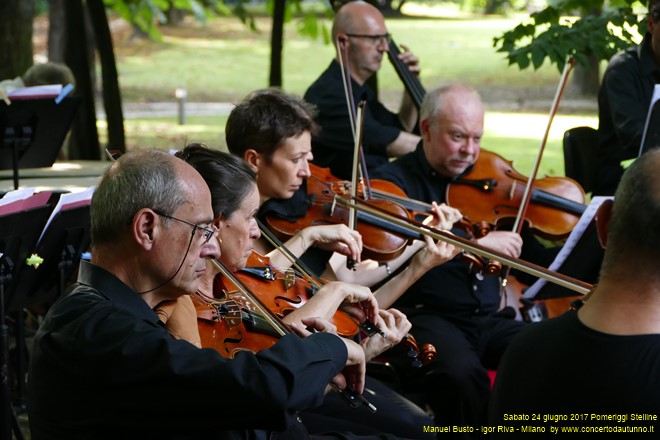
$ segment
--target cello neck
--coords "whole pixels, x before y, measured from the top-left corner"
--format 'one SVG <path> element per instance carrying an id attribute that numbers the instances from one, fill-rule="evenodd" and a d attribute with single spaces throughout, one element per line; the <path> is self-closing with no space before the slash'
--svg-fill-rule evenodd
<path id="1" fill-rule="evenodd" d="M 387 54 L 388 52 L 388 57 L 400 79 L 403 83 L 406 90 L 411 97 L 418 111 L 420 110 L 426 91 L 418 77 L 409 70 L 407 65 L 401 61 L 398 57 L 398 55 L 402 54 L 394 40 L 390 39 Z"/>

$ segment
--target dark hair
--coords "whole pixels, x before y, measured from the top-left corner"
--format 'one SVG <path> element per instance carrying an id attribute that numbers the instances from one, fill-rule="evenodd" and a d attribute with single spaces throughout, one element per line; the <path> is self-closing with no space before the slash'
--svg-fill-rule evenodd
<path id="1" fill-rule="evenodd" d="M 282 146 L 287 139 L 300 136 L 306 131 L 316 135 L 317 127 L 314 121 L 316 110 L 312 105 L 299 98 L 271 88 L 254 92 L 247 97 L 231 111 L 226 126 L 226 141 L 229 151 L 234 154 L 243 157 L 246 150 L 253 149 L 264 156 L 267 161 L 271 159 L 275 151 Z"/>
<path id="2" fill-rule="evenodd" d="M 613 270 L 623 261 L 630 261 L 631 257 L 635 255 L 635 261 L 647 261 L 655 266 L 660 260 L 660 228 L 657 223 L 660 218 L 660 178 L 657 172 L 660 162 L 660 149 L 654 149 L 644 154 L 630 166 L 626 170 L 617 189 L 610 223 L 603 270 L 608 272 Z"/>
<path id="3" fill-rule="evenodd" d="M 238 209 L 245 198 L 256 186 L 256 174 L 242 158 L 230 154 L 219 150 L 211 149 L 200 143 L 191 143 L 174 155 L 182 159 L 198 171 L 210 189 L 213 213 L 216 218 L 220 216 L 229 217 Z"/>
<path id="4" fill-rule="evenodd" d="M 653 20 L 656 23 L 660 21 L 660 0 L 649 0 L 648 5 L 648 13 L 649 15 Z"/>

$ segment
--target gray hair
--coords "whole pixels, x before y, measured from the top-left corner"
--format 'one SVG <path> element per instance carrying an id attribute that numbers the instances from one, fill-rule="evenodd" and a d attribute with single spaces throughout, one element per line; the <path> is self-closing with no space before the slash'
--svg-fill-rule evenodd
<path id="1" fill-rule="evenodd" d="M 140 209 L 149 208 L 167 214 L 175 212 L 188 198 L 174 165 L 179 160 L 162 151 L 152 150 L 136 150 L 123 155 L 105 171 L 93 195 L 90 209 L 91 221 L 91 234 L 93 243 L 110 243 L 124 235 L 133 217 Z M 165 225 L 168 219 L 163 218 Z"/>
<path id="2" fill-rule="evenodd" d="M 474 89 L 469 86 L 459 83 L 452 83 L 429 91 L 425 96 L 420 111 L 420 121 L 427 119 L 430 125 L 434 125 L 438 119 L 443 110 L 446 97 L 452 94 L 456 93 L 472 95 L 481 102 L 480 94 Z"/>

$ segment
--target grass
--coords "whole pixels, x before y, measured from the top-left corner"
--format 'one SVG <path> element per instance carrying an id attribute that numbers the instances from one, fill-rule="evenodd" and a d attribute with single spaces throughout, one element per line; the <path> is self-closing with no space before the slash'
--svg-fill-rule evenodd
<path id="1" fill-rule="evenodd" d="M 493 38 L 516 25 L 521 20 L 505 18 L 403 18 L 387 20 L 388 28 L 397 42 L 409 45 L 421 61 L 423 83 L 428 90 L 444 83 L 459 81 L 472 85 L 481 93 L 487 109 L 485 133 L 482 146 L 506 157 L 522 174 L 529 174 L 548 122 L 548 113 L 560 74 L 555 66 L 545 65 L 538 70 L 519 71 L 517 67 L 509 67 L 503 55 L 496 53 L 492 45 Z M 115 39 L 122 94 L 125 101 L 172 101 L 175 87 L 186 85 L 189 102 L 236 102 L 252 91 L 268 85 L 270 27 L 268 18 L 257 18 L 259 32 L 251 32 L 234 17 L 210 19 L 205 25 L 187 20 L 181 28 L 163 28 L 163 41 L 131 41 L 126 32 L 116 32 Z M 187 142 L 201 142 L 225 150 L 224 131 L 226 116 L 206 117 L 189 116 L 185 126 L 178 126 L 175 114 L 170 118 L 141 118 L 126 121 L 128 149 L 148 146 L 162 148 L 179 148 Z M 283 59 L 283 89 L 300 96 L 327 66 L 334 53 L 333 47 L 320 41 L 302 37 L 296 32 L 294 22 L 286 25 Z M 560 105 L 559 114 L 555 117 L 538 175 L 564 175 L 561 141 L 565 130 L 578 125 L 598 126 L 595 111 L 574 115 L 569 107 Z M 394 110 L 397 106 L 403 88 L 390 63 L 384 62 L 378 77 L 381 99 Z M 572 91 L 570 86 L 564 94 L 564 100 L 570 100 Z M 519 108 L 516 112 L 502 109 Z M 101 120 L 100 133 L 104 132 Z"/>

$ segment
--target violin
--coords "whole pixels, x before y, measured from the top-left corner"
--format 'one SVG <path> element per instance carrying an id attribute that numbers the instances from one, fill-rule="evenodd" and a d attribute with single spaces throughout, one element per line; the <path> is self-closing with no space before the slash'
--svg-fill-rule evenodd
<path id="1" fill-rule="evenodd" d="M 267 319 L 253 306 L 252 302 L 237 290 L 231 290 L 224 285 L 224 280 L 218 276 L 214 282 L 214 297 L 209 297 L 200 292 L 190 295 L 196 310 L 198 327 L 201 338 L 202 347 L 215 349 L 225 358 L 232 359 L 241 351 L 257 352 L 271 347 L 276 343 L 280 336 Z"/>
<path id="2" fill-rule="evenodd" d="M 423 344 L 421 350 L 412 334 L 407 334 L 405 338 L 395 347 L 389 350 L 390 351 L 397 349 L 404 351 L 412 366 L 416 368 L 429 364 L 435 357 L 437 353 L 435 348 L 432 344 L 428 343 Z M 269 231 L 263 227 L 263 224 L 259 223 L 263 235 L 270 241 L 272 245 L 280 249 L 290 258 L 292 263 L 300 269 L 310 281 L 316 280 L 314 282 L 316 286 L 321 286 L 324 282 L 320 278 L 313 275 L 303 262 L 294 255 Z M 361 327 L 369 337 L 379 331 L 378 328 L 369 323 L 369 327 L 365 328 L 366 324 L 362 324 Z"/>
<path id="3" fill-rule="evenodd" d="M 283 319 L 288 313 L 304 305 L 317 291 L 317 287 L 302 277 L 292 269 L 283 272 L 271 265 L 268 258 L 253 251 L 252 255 L 248 259 L 246 267 L 233 274 L 259 299 L 261 303 L 279 318 Z M 337 334 L 344 337 L 354 337 L 360 329 L 357 323 L 344 311 L 338 310 L 330 321 L 337 327 Z M 224 282 L 221 277 L 215 277 L 219 284 L 214 286 L 214 293 L 223 291 Z"/>
<path id="4" fill-rule="evenodd" d="M 222 300 L 213 299 L 199 292 L 191 296 L 196 308 L 201 339 L 202 347 L 216 349 L 223 357 L 232 358 L 240 351 L 250 351 L 255 352 L 269 348 L 276 343 L 279 338 L 293 332 L 283 321 L 264 306 L 251 290 L 246 287 L 237 277 L 218 260 L 212 259 L 213 263 L 219 271 L 214 280 L 214 295 L 224 295 Z M 376 408 L 366 398 L 347 387 L 344 391 L 331 384 L 333 390 L 337 391 L 351 407 L 356 408 L 361 405 L 365 405 L 370 411 L 375 412 Z M 254 324 L 253 328 L 259 331 L 249 332 L 247 323 Z M 228 283 L 234 286 L 230 291 Z M 222 289 L 221 293 L 215 289 Z"/>
<path id="5" fill-rule="evenodd" d="M 359 194 L 364 198 L 363 193 L 368 191 L 371 193 L 370 204 L 375 200 L 388 200 L 401 206 L 408 211 L 407 216 L 419 222 L 432 213 L 432 205 L 424 202 L 408 198 L 407 194 L 395 184 L 389 181 L 374 179 L 369 182 L 369 187 L 360 188 Z M 332 187 L 323 190 L 323 196 L 332 197 L 336 195 L 344 196 L 350 192 L 350 182 L 337 180 L 329 171 L 329 169 L 320 167 L 310 163 L 311 179 L 324 182 Z M 497 275 L 501 269 L 501 263 L 481 258 L 468 252 L 464 252 L 458 256 L 469 264 L 471 271 L 488 275 Z M 483 221 L 473 223 L 465 217 L 460 221 L 455 223 L 454 227 L 461 230 L 466 234 L 467 238 L 471 240 L 485 236 L 491 228 Z M 375 225 L 379 225 L 410 239 L 424 239 L 420 234 L 416 234 L 363 213 L 359 213 L 357 218 L 369 218 Z"/>
<path id="6" fill-rule="evenodd" d="M 350 211 L 333 203 L 335 195 L 344 195 L 351 185 L 345 181 L 341 181 L 332 175 L 327 168 L 314 167 L 310 164 L 314 171 L 307 181 L 307 196 L 311 203 L 305 215 L 293 221 L 282 218 L 268 213 L 265 218 L 265 225 L 281 240 L 287 240 L 305 227 L 318 225 L 348 223 Z M 394 259 L 403 252 L 411 237 L 405 231 L 392 226 L 368 215 L 360 214 L 358 217 L 357 230 L 362 235 L 363 245 L 363 258 L 378 261 L 388 261 Z M 409 212 L 399 204 L 385 199 L 373 201 L 386 211 L 398 215 L 409 216 Z"/>
<path id="7" fill-rule="evenodd" d="M 523 195 L 528 179 L 512 167 L 512 162 L 493 152 L 482 149 L 476 162 L 470 172 L 460 177 L 448 185 L 446 196 L 447 203 L 458 209 L 468 218 L 486 222 L 492 225 L 500 226 L 514 219 L 522 202 Z M 524 217 L 531 229 L 544 238 L 555 240 L 567 237 L 573 229 L 586 208 L 584 191 L 579 184 L 570 178 L 560 177 L 547 177 L 534 180 L 529 206 Z"/>

